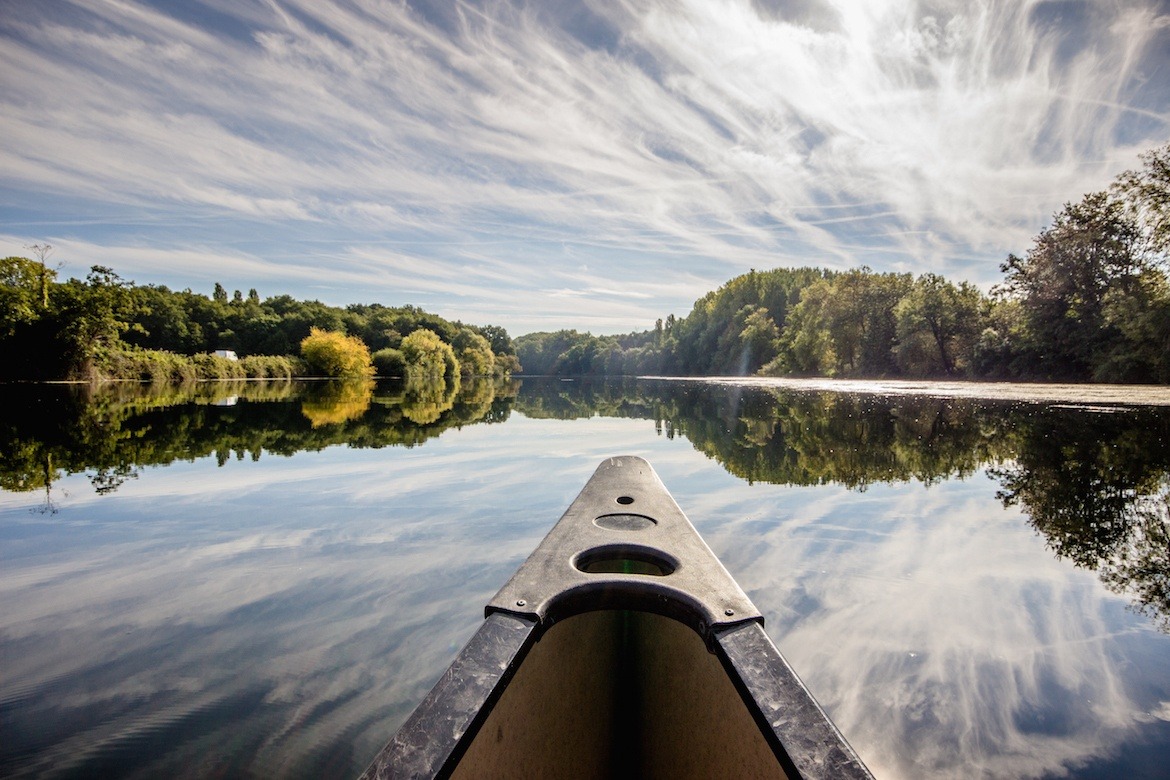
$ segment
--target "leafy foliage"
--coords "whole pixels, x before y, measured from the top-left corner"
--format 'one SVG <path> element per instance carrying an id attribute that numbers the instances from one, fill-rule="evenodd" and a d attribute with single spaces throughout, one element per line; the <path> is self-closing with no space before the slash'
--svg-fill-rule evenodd
<path id="1" fill-rule="evenodd" d="M 342 333 L 325 331 L 314 327 L 300 345 L 301 356 L 310 375 L 348 379 L 373 377 L 374 369 L 368 347 L 359 339 Z"/>
<path id="2" fill-rule="evenodd" d="M 469 328 L 463 326 L 452 341 L 451 345 L 456 355 L 461 373 L 465 375 L 476 376 L 491 376 L 495 371 L 495 359 L 490 342 L 484 336 Z"/>
<path id="3" fill-rule="evenodd" d="M 431 378 L 448 378 L 459 374 L 459 363 L 451 346 L 443 341 L 436 332 L 423 328 L 413 332 L 402 341 L 401 349 L 406 361 L 408 378 L 426 377 Z"/>
<path id="4" fill-rule="evenodd" d="M 1145 239 L 1148 243 L 1148 251 L 1162 254 L 1163 260 L 1170 251 L 1170 143 L 1140 155 L 1143 165 L 1140 170 L 1124 172 L 1116 181 L 1113 189 L 1125 205 L 1130 216 L 1141 228 Z"/>
<path id="5" fill-rule="evenodd" d="M 41 301 L 41 287 L 44 270 L 41 264 L 22 257 L 8 257 L 0 260 L 0 339 L 8 339 L 33 322 L 42 308 Z M 51 278 L 55 278 L 55 272 L 50 271 Z"/>
<path id="6" fill-rule="evenodd" d="M 373 353 L 371 357 L 377 376 L 401 378 L 406 376 L 407 369 L 406 358 L 400 349 L 386 347 Z"/>
<path id="7" fill-rule="evenodd" d="M 913 286 L 895 307 L 896 333 L 894 356 L 900 372 L 908 376 L 969 375 L 976 341 L 980 332 L 983 303 L 982 296 L 975 287 L 966 282 L 956 285 L 935 274 L 924 274 L 915 281 Z"/>
<path id="8" fill-rule="evenodd" d="M 218 282 L 212 298 L 187 290 L 176 292 L 162 286 L 136 286 L 104 267 L 95 267 L 85 281 L 54 282 L 56 272 L 33 260 L 13 256 L 0 261 L 0 347 L 7 359 L 0 362 L 0 379 L 118 378 L 166 381 L 247 376 L 285 377 L 301 373 L 305 367 L 293 354 L 314 329 L 358 338 L 368 349 L 382 354 L 381 374 L 406 375 L 400 344 L 412 333 L 426 328 L 448 345 L 458 340 L 468 366 L 457 368 L 467 374 L 504 375 L 521 369 L 508 335 L 502 327 L 457 324 L 413 306 L 354 305 L 342 309 L 314 301 L 299 301 L 286 294 L 262 300 L 255 289 L 231 294 Z M 209 359 L 208 353 L 225 348 L 243 356 L 239 365 L 224 365 Z"/>
<path id="9" fill-rule="evenodd" d="M 1126 217 L 1122 205 L 1102 193 L 1092 193 L 1076 204 L 1068 204 L 1055 218 L 1053 225 L 1040 233 L 1034 245 L 1023 259 L 1012 254 L 1001 267 L 1007 276 L 1001 290 L 1023 303 L 1030 348 L 1039 369 L 1048 376 L 1071 377 L 1091 376 L 1106 353 L 1117 347 L 1118 334 L 1105 319 L 1105 297 L 1111 289 L 1127 289 L 1136 282 L 1142 265 L 1135 249 L 1139 234 L 1136 225 Z"/>

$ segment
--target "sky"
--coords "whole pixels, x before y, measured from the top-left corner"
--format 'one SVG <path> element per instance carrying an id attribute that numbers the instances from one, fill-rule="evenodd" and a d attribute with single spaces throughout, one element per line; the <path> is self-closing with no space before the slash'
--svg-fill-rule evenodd
<path id="1" fill-rule="evenodd" d="M 412 0 L 0 0 L 0 256 L 31 256 L 30 245 L 48 243 L 62 279 L 104 264 L 129 280 L 210 294 L 213 285 L 346 304 L 416 305 L 454 320 L 505 326 L 512 335 L 564 328 L 614 334 L 650 328 L 658 317 L 686 315 L 697 298 L 750 269 L 808 266 L 940 274 L 990 289 L 1008 252 L 1022 254 L 1056 211 L 1140 164 L 1139 153 L 1170 141 L 1170 0 L 936 0 Z"/>

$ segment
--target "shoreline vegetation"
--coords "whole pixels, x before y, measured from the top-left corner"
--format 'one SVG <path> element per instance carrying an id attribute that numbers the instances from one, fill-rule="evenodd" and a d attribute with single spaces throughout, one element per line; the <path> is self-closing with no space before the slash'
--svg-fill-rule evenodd
<path id="1" fill-rule="evenodd" d="M 413 306 L 389 307 L 374 303 L 336 307 L 281 295 L 261 300 L 256 290 L 229 292 L 217 282 L 212 296 L 125 281 L 109 267 L 94 266 L 84 280 L 57 281 L 49 244 L 29 246 L 35 258 L 0 258 L 0 380 L 134 380 L 158 384 L 214 379 L 255 379 L 400 377 L 410 380 L 523 374 L 562 376 L 752 376 L 869 379 L 963 379 L 1170 385 L 1170 146 L 1143 153 L 1141 168 L 1120 174 L 1110 188 L 1065 205 L 1022 258 L 1011 253 L 1001 265 L 1003 280 L 987 295 L 968 282 L 953 283 L 939 274 L 879 273 L 866 268 L 838 271 L 811 267 L 750 271 L 697 300 L 687 317 L 658 319 L 653 330 L 606 337 L 570 330 L 526 334 L 513 340 L 502 327 L 451 321 Z"/>

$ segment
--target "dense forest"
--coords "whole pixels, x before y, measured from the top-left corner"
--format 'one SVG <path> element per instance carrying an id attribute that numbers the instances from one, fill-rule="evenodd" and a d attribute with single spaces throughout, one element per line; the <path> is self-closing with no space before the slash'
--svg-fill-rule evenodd
<path id="1" fill-rule="evenodd" d="M 281 295 L 261 300 L 255 289 L 230 295 L 218 282 L 211 297 L 187 290 L 173 291 L 164 286 L 134 285 L 107 268 L 95 266 L 84 280 L 56 281 L 56 270 L 47 262 L 51 246 L 31 246 L 37 260 L 13 256 L 0 260 L 0 372 L 1 379 L 85 379 L 118 378 L 171 381 L 205 378 L 286 378 L 293 375 L 364 376 L 376 373 L 387 376 L 507 375 L 518 368 L 510 337 L 503 328 L 453 322 L 413 306 L 392 307 L 358 304 L 341 308 Z M 230 350 L 243 358 L 236 361 L 212 353 Z"/>
<path id="2" fill-rule="evenodd" d="M 841 272 L 809 268 L 751 271 L 697 300 L 689 316 L 658 319 L 654 330 L 620 336 L 597 336 L 570 330 L 517 337 L 514 347 L 526 373 L 560 375 L 807 375 L 869 377 L 950 377 L 1170 383 L 1170 280 L 1167 275 L 1170 246 L 1170 144 L 1142 155 L 1142 168 L 1121 174 L 1108 191 L 1092 193 L 1064 207 L 1023 256 L 1009 255 L 1001 266 L 1003 280 L 987 296 L 968 282 L 955 283 L 935 274 L 876 273 L 864 268 Z"/>

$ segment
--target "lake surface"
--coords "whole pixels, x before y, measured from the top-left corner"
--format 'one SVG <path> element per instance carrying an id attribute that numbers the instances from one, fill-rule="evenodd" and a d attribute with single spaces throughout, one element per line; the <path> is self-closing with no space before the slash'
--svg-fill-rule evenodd
<path id="1" fill-rule="evenodd" d="M 159 392 L 121 384 L 97 393 L 73 386 L 0 385 L 0 775 L 16 777 L 344 777 L 358 775 L 481 623 L 483 606 L 558 519 L 603 458 L 626 453 L 647 458 L 697 528 L 766 617 L 766 630 L 878 778 L 1164 777 L 1170 752 L 1170 408 L 1158 393 L 1069 399 L 1025 392 L 990 400 L 927 385 L 890 394 L 879 387 L 643 380 L 614 383 L 525 380 L 460 386 L 216 383 Z"/>

